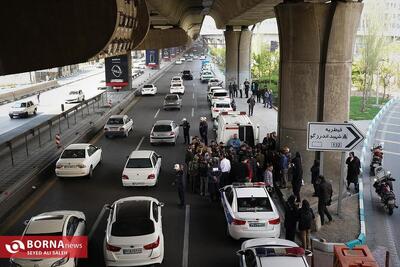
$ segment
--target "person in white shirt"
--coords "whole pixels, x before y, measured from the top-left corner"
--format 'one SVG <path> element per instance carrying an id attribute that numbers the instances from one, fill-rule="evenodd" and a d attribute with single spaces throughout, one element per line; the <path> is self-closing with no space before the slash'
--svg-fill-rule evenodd
<path id="1" fill-rule="evenodd" d="M 220 168 L 222 173 L 219 186 L 221 188 L 228 184 L 229 184 L 229 174 L 231 169 L 231 165 L 230 160 L 226 158 L 224 154 L 223 153 L 220 157 Z"/>

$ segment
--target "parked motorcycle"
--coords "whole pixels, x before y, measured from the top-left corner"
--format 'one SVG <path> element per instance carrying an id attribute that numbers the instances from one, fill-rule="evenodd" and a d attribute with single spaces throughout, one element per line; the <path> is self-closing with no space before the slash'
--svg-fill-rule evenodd
<path id="1" fill-rule="evenodd" d="M 384 206 L 387 211 L 388 211 L 389 215 L 392 215 L 393 213 L 394 208 L 399 208 L 396 204 L 396 199 L 395 194 L 393 190 L 393 186 L 392 182 L 396 180 L 391 176 L 390 172 L 385 172 L 380 166 L 380 171 L 379 171 L 374 179 L 374 182 L 373 187 L 375 188 L 375 192 L 379 195 Z"/>
<path id="2" fill-rule="evenodd" d="M 382 166 L 383 154 L 383 146 L 380 144 L 376 146 L 375 145 L 371 148 L 372 156 L 372 157 L 370 165 L 370 174 L 371 176 L 375 175 L 375 169 L 378 167 Z"/>

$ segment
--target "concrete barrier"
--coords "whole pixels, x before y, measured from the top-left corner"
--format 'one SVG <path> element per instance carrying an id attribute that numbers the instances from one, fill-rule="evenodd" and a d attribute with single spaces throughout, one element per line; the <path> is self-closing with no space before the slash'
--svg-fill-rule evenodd
<path id="1" fill-rule="evenodd" d="M 17 89 L 14 91 L 0 94 L 0 103 L 3 102 L 9 102 L 17 100 L 30 95 L 34 95 L 38 93 L 39 92 L 45 91 L 59 86 L 57 80 L 51 80 L 53 81 L 49 81 L 40 83 L 25 87 Z"/>

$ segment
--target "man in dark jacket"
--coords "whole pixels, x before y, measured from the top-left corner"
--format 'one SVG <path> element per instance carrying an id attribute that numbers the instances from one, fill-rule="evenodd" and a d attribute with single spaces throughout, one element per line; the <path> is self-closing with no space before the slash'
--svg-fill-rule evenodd
<path id="1" fill-rule="evenodd" d="M 349 191 L 350 184 L 353 183 L 354 183 L 356 192 L 358 192 L 358 177 L 360 173 L 360 170 L 361 166 L 359 158 L 355 156 L 354 152 L 350 152 L 349 155 L 350 156 L 346 159 L 346 163 L 348 167 L 347 170 L 347 188 Z"/>
<path id="2" fill-rule="evenodd" d="M 319 182 L 320 168 L 320 164 L 319 160 L 314 160 L 314 163 L 310 170 L 311 172 L 311 182 L 313 185 L 314 190 L 313 197 L 318 196 L 317 191 L 318 186 Z"/>
<path id="3" fill-rule="evenodd" d="M 177 187 L 178 194 L 180 201 L 179 205 L 181 208 L 184 207 L 185 203 L 185 186 L 186 180 L 184 171 L 183 166 L 179 164 L 175 164 L 174 166 L 175 174 L 175 179 L 173 185 L 176 185 Z"/>
<path id="4" fill-rule="evenodd" d="M 250 84 L 248 80 L 246 79 L 244 83 L 245 95 L 246 98 L 248 98 L 249 91 L 250 87 Z"/>
<path id="5" fill-rule="evenodd" d="M 219 187 L 220 179 L 222 174 L 218 161 L 218 159 L 212 159 L 212 162 L 208 170 L 208 178 L 209 184 L 210 200 L 214 201 L 218 200 L 219 196 Z"/>
<path id="6" fill-rule="evenodd" d="M 200 122 L 199 129 L 200 135 L 202 139 L 202 140 L 207 147 L 208 143 L 208 125 L 206 119 L 206 117 L 202 117 Z"/>
<path id="7" fill-rule="evenodd" d="M 319 177 L 320 183 L 318 187 L 317 194 L 318 192 L 318 212 L 320 216 L 321 220 L 321 225 L 324 225 L 325 220 L 324 216 L 326 215 L 330 222 L 332 221 L 332 217 L 326 207 L 331 205 L 332 192 L 333 194 L 332 186 L 330 182 L 326 181 L 324 176 L 320 175 Z"/>
<path id="8" fill-rule="evenodd" d="M 295 204 L 295 196 L 291 195 L 288 199 L 285 204 L 285 218 L 284 225 L 286 233 L 285 238 L 286 239 L 294 242 L 295 240 L 296 227 L 298 219 L 298 209 L 296 205 Z"/>
<path id="9" fill-rule="evenodd" d="M 189 132 L 190 128 L 190 123 L 185 119 L 187 118 L 183 118 L 182 123 L 180 126 L 183 128 L 184 136 L 184 144 L 190 144 L 190 136 Z"/>
<path id="10" fill-rule="evenodd" d="M 301 157 L 299 152 L 296 152 L 295 156 L 292 160 L 292 182 L 291 180 L 293 193 L 296 197 L 296 202 L 300 202 L 301 201 L 300 196 L 300 192 L 302 184 L 303 174 L 302 162 Z"/>
<path id="11" fill-rule="evenodd" d="M 298 228 L 300 232 L 302 244 L 303 249 L 310 249 L 311 247 L 310 236 L 310 232 L 313 220 L 315 219 L 315 216 L 313 211 L 310 207 L 310 205 L 308 201 L 304 199 L 302 202 L 302 206 L 299 210 L 299 221 Z"/>

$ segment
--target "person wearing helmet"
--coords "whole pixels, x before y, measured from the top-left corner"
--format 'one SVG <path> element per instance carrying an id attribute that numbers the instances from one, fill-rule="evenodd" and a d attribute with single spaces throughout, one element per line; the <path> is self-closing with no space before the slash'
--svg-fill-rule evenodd
<path id="1" fill-rule="evenodd" d="M 185 175 L 184 171 L 183 166 L 179 164 L 175 164 L 174 166 L 175 174 L 175 180 L 172 185 L 176 185 L 180 202 L 179 205 L 179 207 L 183 208 L 185 204 Z"/>
<path id="2" fill-rule="evenodd" d="M 183 117 L 182 123 L 179 125 L 183 128 L 184 136 L 184 144 L 190 144 L 190 134 L 189 132 L 190 128 L 190 124 L 185 117 L 184 119 Z"/>

